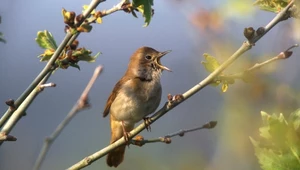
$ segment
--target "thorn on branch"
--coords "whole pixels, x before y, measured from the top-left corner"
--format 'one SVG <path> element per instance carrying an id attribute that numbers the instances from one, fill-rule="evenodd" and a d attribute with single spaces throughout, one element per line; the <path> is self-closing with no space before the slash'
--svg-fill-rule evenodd
<path id="1" fill-rule="evenodd" d="M 6 133 L 0 133 L 0 141 L 15 141 L 18 139 L 16 137 L 9 135 L 4 134 Z"/>
<path id="2" fill-rule="evenodd" d="M 7 105 L 8 105 L 10 110 L 13 111 L 17 108 L 15 108 L 14 100 L 13 99 L 9 99 L 5 102 L 6 104 Z"/>
<path id="3" fill-rule="evenodd" d="M 86 94 L 85 96 L 81 98 L 78 104 L 78 110 L 79 110 L 91 107 L 90 103 L 89 102 L 88 96 Z"/>
<path id="4" fill-rule="evenodd" d="M 56 84 L 54 83 L 45 83 L 47 84 L 43 84 L 39 86 L 39 90 L 42 91 L 46 88 L 51 87 L 56 87 Z"/>

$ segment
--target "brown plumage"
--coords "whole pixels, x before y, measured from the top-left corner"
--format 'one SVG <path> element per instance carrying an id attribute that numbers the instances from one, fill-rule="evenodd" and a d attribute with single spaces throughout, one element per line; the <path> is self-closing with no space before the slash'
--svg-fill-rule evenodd
<path id="1" fill-rule="evenodd" d="M 127 71 L 122 78 L 118 81 L 108 99 L 102 116 L 105 117 L 110 113 L 111 137 L 110 143 L 113 143 L 124 136 L 126 141 L 129 138 L 127 133 L 133 130 L 135 123 L 136 123 L 144 118 L 149 114 L 155 111 L 160 102 L 161 96 L 161 92 L 160 77 L 162 70 L 171 70 L 161 64 L 159 59 L 170 51 L 163 52 L 159 52 L 149 47 L 141 47 L 131 56 Z M 116 167 L 123 161 L 126 145 L 123 145 L 107 154 L 107 165 L 111 167 Z"/>

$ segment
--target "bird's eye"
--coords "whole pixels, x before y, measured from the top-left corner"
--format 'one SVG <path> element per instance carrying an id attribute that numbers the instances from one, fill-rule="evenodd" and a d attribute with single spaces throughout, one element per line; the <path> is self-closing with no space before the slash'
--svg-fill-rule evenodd
<path id="1" fill-rule="evenodd" d="M 145 57 L 148 61 L 149 60 L 152 58 L 150 55 L 146 55 Z"/>

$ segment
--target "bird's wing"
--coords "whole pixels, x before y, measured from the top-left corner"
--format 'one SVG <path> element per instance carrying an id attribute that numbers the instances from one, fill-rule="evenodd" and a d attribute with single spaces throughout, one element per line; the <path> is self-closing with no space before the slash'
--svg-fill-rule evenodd
<path id="1" fill-rule="evenodd" d="M 107 101 L 105 107 L 103 114 L 103 117 L 106 117 L 109 113 L 111 105 L 114 101 L 117 95 L 120 90 L 121 86 L 122 88 L 122 84 L 123 84 L 131 78 L 126 77 L 122 77 L 116 84 Z"/>

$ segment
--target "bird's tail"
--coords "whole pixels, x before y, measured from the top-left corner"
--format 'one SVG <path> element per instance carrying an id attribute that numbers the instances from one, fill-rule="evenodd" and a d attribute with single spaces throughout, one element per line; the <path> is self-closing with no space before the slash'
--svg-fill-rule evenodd
<path id="1" fill-rule="evenodd" d="M 123 145 L 108 153 L 106 161 L 107 161 L 107 165 L 111 167 L 117 167 L 123 161 L 126 147 L 126 145 Z M 110 143 L 113 143 L 119 139 L 123 137 L 124 131 L 123 133 L 123 128 L 121 122 L 119 121 L 114 120 L 113 116 L 111 116 L 111 139 Z M 126 132 L 130 132 L 133 129 L 134 125 L 132 126 L 125 126 L 125 128 Z"/>

